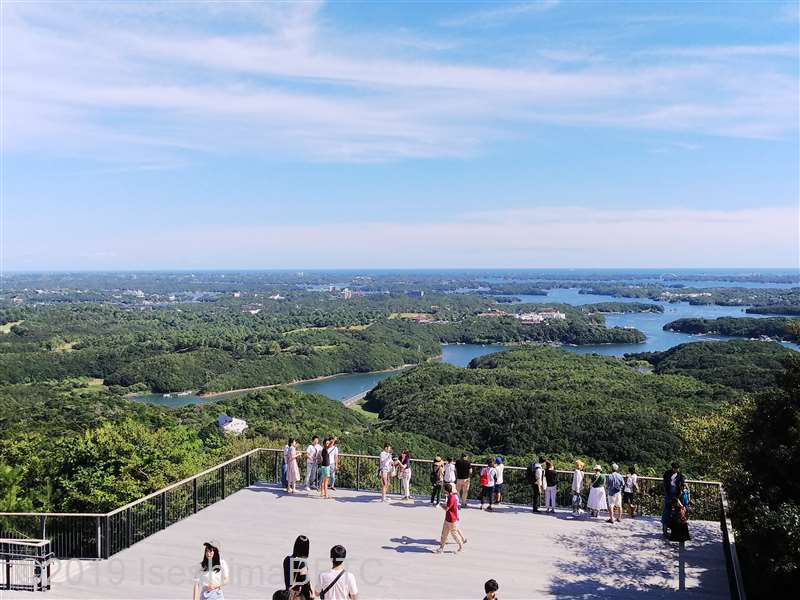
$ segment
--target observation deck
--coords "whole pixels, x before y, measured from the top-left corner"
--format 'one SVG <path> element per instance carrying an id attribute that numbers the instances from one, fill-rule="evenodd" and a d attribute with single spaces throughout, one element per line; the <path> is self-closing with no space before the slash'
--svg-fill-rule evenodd
<path id="1" fill-rule="evenodd" d="M 503 505 L 491 513 L 472 508 L 461 511 L 461 523 L 468 542 L 463 552 L 457 554 L 453 543 L 442 556 L 432 553 L 438 543 L 445 512 L 419 497 L 413 502 L 404 502 L 395 496 L 384 504 L 374 492 L 338 489 L 333 500 L 320 500 L 315 492 L 287 494 L 275 483 L 255 482 L 101 560 L 64 560 L 53 565 L 52 588 L 46 595 L 53 599 L 190 599 L 194 571 L 202 557 L 204 540 L 220 540 L 222 555 L 230 567 L 231 581 L 224 591 L 227 599 L 267 599 L 283 585 L 281 566 L 297 535 L 306 534 L 311 540 L 310 568 L 314 576 L 331 564 L 327 558 L 330 547 L 342 543 L 347 549 L 346 569 L 356 575 L 361 599 L 454 599 L 483 597 L 483 582 L 492 577 L 500 583 L 500 598 L 507 599 L 561 598 L 700 598 L 712 600 L 731 597 L 720 523 L 716 521 L 691 521 L 692 540 L 681 550 L 677 544 L 663 541 L 658 517 L 642 516 L 613 525 L 587 515 L 576 518 L 565 508 L 553 514 L 532 514 L 529 507 Z M 32 592 L 0 592 L 0 598 L 30 598 Z"/>

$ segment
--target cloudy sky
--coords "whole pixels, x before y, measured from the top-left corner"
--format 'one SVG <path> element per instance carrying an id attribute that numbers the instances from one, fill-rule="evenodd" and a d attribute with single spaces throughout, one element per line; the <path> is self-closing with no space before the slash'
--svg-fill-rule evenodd
<path id="1" fill-rule="evenodd" d="M 2 2 L 2 267 L 8 270 L 47 269 L 462 267 L 787 267 L 798 266 L 799 11 L 795 2 L 589 2 L 548 0 L 530 3 L 478 2 L 52 2 Z"/>

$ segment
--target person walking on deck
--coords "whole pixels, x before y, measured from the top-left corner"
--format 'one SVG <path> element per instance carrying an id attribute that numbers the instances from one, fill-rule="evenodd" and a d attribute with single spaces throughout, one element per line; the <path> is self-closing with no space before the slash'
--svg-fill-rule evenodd
<path id="1" fill-rule="evenodd" d="M 443 553 L 448 537 L 452 536 L 458 545 L 458 553 L 462 550 L 466 541 L 459 527 L 459 503 L 458 498 L 451 483 L 444 484 L 445 496 L 445 503 L 442 507 L 445 511 L 445 520 L 443 525 L 439 548 L 434 552 Z"/>
<path id="2" fill-rule="evenodd" d="M 621 521 L 622 513 L 622 493 L 625 483 L 623 478 L 620 474 L 618 465 L 615 463 L 611 466 L 612 472 L 606 479 L 607 491 L 607 501 L 609 517 L 607 522 L 612 523 Z M 620 516 L 615 517 L 616 513 Z"/>
<path id="3" fill-rule="evenodd" d="M 557 478 L 557 474 L 552 462 L 548 460 L 545 464 L 545 470 L 544 474 L 546 486 L 545 491 L 545 500 L 546 512 L 555 512 L 556 504 Z"/>
<path id="4" fill-rule="evenodd" d="M 571 488 L 572 498 L 572 510 L 573 514 L 578 515 L 582 513 L 582 503 L 583 481 L 584 476 L 583 469 L 585 465 L 583 461 L 577 460 L 575 464 Z"/>
<path id="5" fill-rule="evenodd" d="M 591 479 L 589 495 L 587 505 L 593 517 L 598 517 L 599 511 L 607 509 L 605 489 L 605 478 L 602 472 L 602 467 L 599 465 L 595 465 Z"/>
<path id="6" fill-rule="evenodd" d="M 461 458 L 455 462 L 456 472 L 456 489 L 460 499 L 460 504 L 461 508 L 466 508 L 468 503 L 468 498 L 472 468 L 471 462 L 466 453 L 462 453 Z"/>
<path id="7" fill-rule="evenodd" d="M 307 491 L 311 489 L 316 489 L 317 485 L 317 471 L 318 449 L 321 450 L 318 436 L 314 435 L 312 438 L 311 443 L 307 446 L 305 454 L 306 456 L 306 464 L 307 468 L 305 482 L 305 488 Z"/>
<path id="8" fill-rule="evenodd" d="M 481 469 L 480 477 L 481 493 L 480 500 L 481 504 L 479 508 L 483 509 L 485 499 L 488 498 L 489 505 L 486 511 L 493 511 L 494 488 L 496 483 L 496 471 L 494 467 L 494 462 L 491 458 L 487 460 L 487 465 Z"/>
<path id="9" fill-rule="evenodd" d="M 430 500 L 430 504 L 433 505 L 439 503 L 444 482 L 444 478 L 445 464 L 441 457 L 437 455 L 434 460 L 431 466 L 431 470 L 430 479 L 432 488 Z"/>

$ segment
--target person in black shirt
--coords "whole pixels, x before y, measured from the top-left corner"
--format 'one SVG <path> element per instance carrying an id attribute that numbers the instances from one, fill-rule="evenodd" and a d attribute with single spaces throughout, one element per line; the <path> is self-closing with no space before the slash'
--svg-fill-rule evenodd
<path id="1" fill-rule="evenodd" d="M 456 490 L 460 500 L 461 508 L 466 508 L 470 484 L 470 480 L 472 469 L 471 462 L 468 458 L 467 454 L 462 454 L 460 459 L 455 461 L 456 477 Z"/>
<path id="2" fill-rule="evenodd" d="M 672 500 L 680 494 L 684 487 L 685 479 L 681 471 L 678 463 L 673 462 L 670 469 L 666 470 L 663 475 L 663 491 L 664 499 L 661 522 L 662 522 L 662 532 L 665 538 L 669 535 L 668 529 L 670 524 L 672 511 Z"/>

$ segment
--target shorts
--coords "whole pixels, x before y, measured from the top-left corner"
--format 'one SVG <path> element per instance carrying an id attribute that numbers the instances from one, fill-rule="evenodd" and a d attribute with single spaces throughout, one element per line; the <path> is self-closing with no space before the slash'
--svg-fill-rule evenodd
<path id="1" fill-rule="evenodd" d="M 320 466 L 319 469 L 320 473 L 320 477 L 329 477 L 330 475 L 330 466 Z"/>
<path id="2" fill-rule="evenodd" d="M 635 492 L 623 492 L 622 501 L 623 505 L 635 506 L 636 502 L 636 496 Z"/>
<path id="3" fill-rule="evenodd" d="M 494 491 L 496 494 L 500 494 L 503 492 L 504 488 L 504 484 L 502 483 L 496 483 L 494 487 Z"/>
<path id="4" fill-rule="evenodd" d="M 608 506 L 611 507 L 615 507 L 622 508 L 622 494 L 623 493 L 619 492 L 613 495 L 609 495 L 607 498 Z"/>

